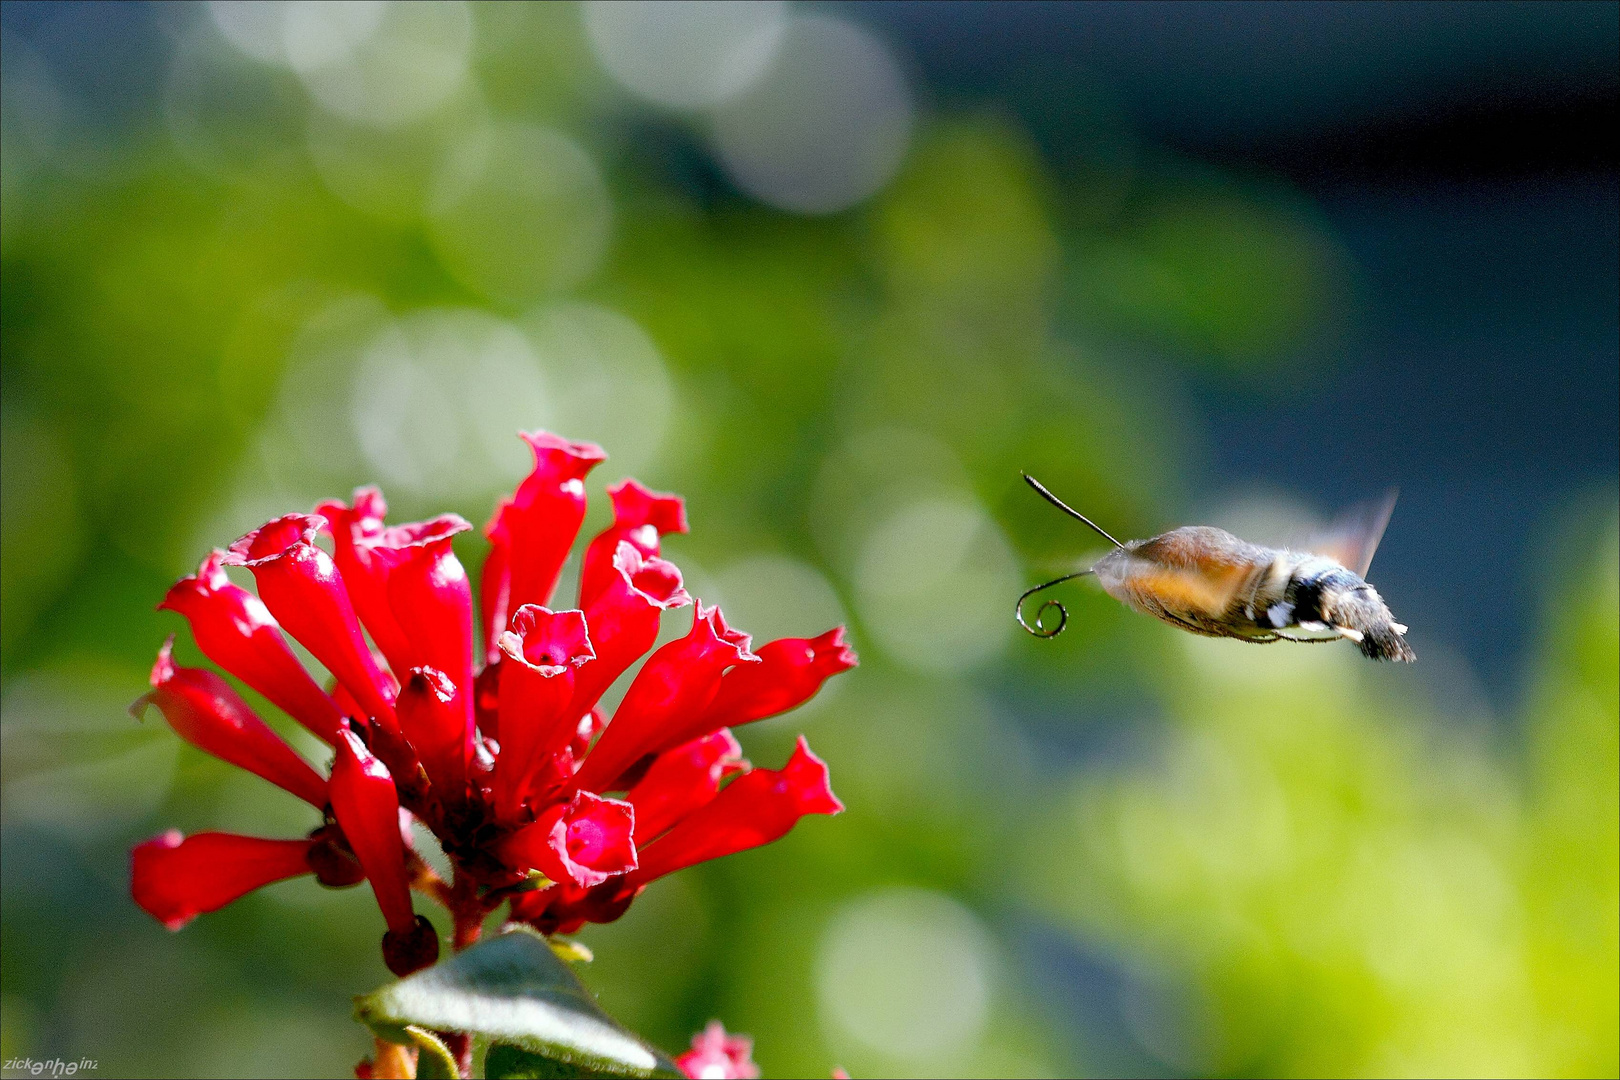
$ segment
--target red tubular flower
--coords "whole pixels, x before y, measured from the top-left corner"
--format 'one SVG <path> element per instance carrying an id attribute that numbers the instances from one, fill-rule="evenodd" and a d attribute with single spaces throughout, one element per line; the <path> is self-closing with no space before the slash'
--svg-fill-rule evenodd
<path id="1" fill-rule="evenodd" d="M 314 769 L 255 714 L 223 678 L 207 670 L 177 667 L 171 659 L 172 637 L 161 647 L 150 676 L 151 691 L 132 704 L 129 711 L 139 719 L 148 704 L 157 706 L 176 733 L 199 749 L 266 779 L 321 809 L 327 803 L 327 784 Z"/>
<path id="2" fill-rule="evenodd" d="M 341 731 L 331 777 L 330 791 L 333 814 L 367 876 L 391 932 L 408 933 L 416 921 L 409 894 L 404 843 L 400 829 L 398 796 L 390 772 L 350 729 Z"/>
<path id="3" fill-rule="evenodd" d="M 700 602 L 696 607 L 693 628 L 686 637 L 663 646 L 643 665 L 609 724 L 575 777 L 579 788 L 602 791 L 643 755 L 662 751 L 705 733 L 706 712 L 718 688 L 724 670 L 735 664 L 757 664 L 760 659 L 748 651 L 749 636 L 728 629 L 718 608 L 706 608 Z"/>
<path id="4" fill-rule="evenodd" d="M 349 691 L 342 682 L 334 679 L 329 682 L 329 695 L 343 717 L 364 720 L 368 718 L 368 711 Z M 397 698 L 400 686 L 390 670 L 384 669 L 381 673 L 384 680 L 386 697 L 391 701 Z"/>
<path id="5" fill-rule="evenodd" d="M 545 605 L 549 601 L 561 569 L 581 525 L 585 510 L 584 476 L 607 456 L 596 444 L 571 442 L 544 431 L 521 434 L 535 454 L 535 467 L 519 486 L 501 516 L 509 547 L 509 573 L 508 610 L 514 612 L 525 604 Z"/>
<path id="6" fill-rule="evenodd" d="M 273 521 L 236 541 L 223 561 L 252 569 L 264 604 L 292 636 L 303 644 L 350 692 L 369 715 L 392 727 L 395 720 L 386 682 L 365 641 L 342 578 L 332 558 L 312 543 L 325 518 L 295 513 Z"/>
<path id="7" fill-rule="evenodd" d="M 856 666 L 857 656 L 844 641 L 844 627 L 837 627 L 815 638 L 777 639 L 758 649 L 759 664 L 739 665 L 725 674 L 710 709 L 707 721 L 717 727 L 731 727 L 774 716 L 797 707 L 815 694 L 826 679 Z"/>
<path id="8" fill-rule="evenodd" d="M 586 888 L 563 882 L 538 891 L 519 893 L 511 902 L 511 920 L 524 922 L 549 935 L 556 933 L 573 934 L 587 923 L 610 923 L 622 916 L 645 886 L 627 886 L 625 876 L 619 876 L 593 887 Z"/>
<path id="9" fill-rule="evenodd" d="M 628 792 L 626 799 L 635 807 L 635 840 L 643 846 L 670 828 L 674 823 L 714 798 L 724 778 L 747 768 L 741 757 L 741 748 L 729 730 L 721 730 L 679 746 L 658 756 L 643 778 Z"/>
<path id="10" fill-rule="evenodd" d="M 715 798 L 681 820 L 662 837 L 642 847 L 639 867 L 625 878 L 626 887 L 637 887 L 687 866 L 770 843 L 786 834 L 801 817 L 813 813 L 838 814 L 844 807 L 830 789 L 827 766 L 811 752 L 801 735 L 793 753 L 782 770 L 756 769 L 736 779 Z"/>
<path id="11" fill-rule="evenodd" d="M 479 600 L 482 635 L 486 664 L 495 665 L 499 663 L 500 655 L 498 640 L 507 627 L 510 587 L 510 539 L 503 519 L 510 500 L 502 499 L 483 530 L 491 546 L 480 573 Z"/>
<path id="12" fill-rule="evenodd" d="M 536 869 L 553 881 L 584 887 L 592 887 L 637 868 L 637 855 L 633 841 L 634 811 L 630 804 L 578 791 L 569 802 L 554 804 L 529 825 L 508 837 L 500 851 L 507 864 L 522 870 Z"/>
<path id="13" fill-rule="evenodd" d="M 131 892 L 137 904 L 173 932 L 200 914 L 217 910 L 249 892 L 276 881 L 312 872 L 307 856 L 313 842 L 309 840 L 276 840 L 213 832 L 198 833 L 186 839 L 180 831 L 172 829 L 132 849 Z"/>
<path id="14" fill-rule="evenodd" d="M 502 660 L 499 690 L 501 750 L 494 767 L 494 793 L 497 815 L 505 820 L 516 820 L 539 769 L 553 756 L 569 748 L 578 731 L 579 718 L 567 708 L 574 692 L 575 670 L 595 659 L 582 611 L 553 612 L 540 606 L 524 605 L 512 618 L 512 630 L 501 635 Z"/>
<path id="15" fill-rule="evenodd" d="M 274 618 L 258 597 L 230 582 L 223 569 L 224 552 L 216 550 L 204 559 L 195 575 L 183 579 L 171 588 L 158 609 L 174 611 L 188 620 L 196 643 L 206 656 L 265 697 L 327 743 L 334 743 L 341 716 L 334 702 L 323 693 L 290 650 Z"/>
<path id="16" fill-rule="evenodd" d="M 692 1080 L 757 1080 L 761 1074 L 759 1067 L 752 1061 L 752 1038 L 740 1035 L 729 1035 L 720 1021 L 714 1020 L 707 1025 L 704 1031 L 693 1036 L 691 1049 L 675 1059 L 675 1063 L 684 1075 Z"/>
<path id="17" fill-rule="evenodd" d="M 464 699 L 470 725 L 472 706 L 472 593 L 467 575 L 451 549 L 452 537 L 472 527 L 458 515 L 446 514 L 429 521 L 388 528 L 364 542 L 374 560 L 387 568 L 386 592 L 390 610 L 407 639 L 408 667 L 431 666 L 447 675 Z"/>
<path id="18" fill-rule="evenodd" d="M 512 918 L 530 923 L 545 933 L 573 933 L 586 922 L 606 923 L 618 919 L 649 882 L 684 867 L 770 843 L 786 834 L 801 817 L 812 813 L 837 814 L 844 808 L 829 787 L 827 767 L 809 749 L 802 736 L 782 770 L 755 770 L 742 776 L 712 798 L 691 797 L 695 807 L 685 812 L 665 835 L 637 841 L 639 868 L 590 888 L 564 883 L 513 899 Z M 707 777 L 699 776 L 700 789 L 707 789 Z M 747 762 L 736 762 L 736 767 L 747 769 Z M 654 780 L 651 769 L 644 783 Z M 709 746 L 710 753 L 724 743 Z"/>
<path id="19" fill-rule="evenodd" d="M 396 672 L 408 670 L 412 653 L 408 638 L 394 617 L 387 595 L 388 564 L 374 551 L 369 542 L 381 536 L 385 529 L 387 506 L 380 491 L 373 486 L 354 490 L 352 507 L 336 500 L 319 503 L 314 512 L 325 519 L 334 541 L 334 558 L 356 614 L 389 664 Z"/>
<path id="20" fill-rule="evenodd" d="M 396 703 L 401 732 L 427 773 L 435 791 L 444 799 L 459 799 L 465 794 L 473 752 L 473 731 L 450 679 L 433 667 L 417 667 L 412 669 Z"/>
<path id="21" fill-rule="evenodd" d="M 670 533 L 686 533 L 688 529 L 684 501 L 678 496 L 650 491 L 631 478 L 608 488 L 614 515 L 614 523 L 591 541 L 584 556 L 579 597 L 580 606 L 585 606 L 611 584 L 615 572 L 614 560 L 620 542 L 628 542 L 645 558 L 658 556 L 660 537 Z"/>
<path id="22" fill-rule="evenodd" d="M 590 711 L 610 685 L 657 641 L 662 611 L 684 606 L 692 601 L 682 586 L 680 571 L 671 563 L 657 558 L 645 558 L 628 542 L 620 542 L 614 557 L 615 574 L 609 585 L 584 609 L 597 659 L 576 677 L 574 696 L 568 711 L 580 716 Z"/>
<path id="23" fill-rule="evenodd" d="M 466 572 L 451 550 L 452 537 L 472 527 L 458 515 L 446 514 L 429 521 L 379 529 L 356 544 L 368 554 L 373 572 L 381 577 L 390 615 L 403 638 L 403 657 L 390 657 L 390 665 L 398 672 L 410 671 L 418 691 L 411 704 L 417 732 L 405 732 L 442 797 L 461 799 L 475 747 L 472 617 L 472 594 Z M 418 681 L 419 672 L 432 672 L 435 677 L 431 691 Z M 406 723 L 400 703 L 400 724 Z"/>

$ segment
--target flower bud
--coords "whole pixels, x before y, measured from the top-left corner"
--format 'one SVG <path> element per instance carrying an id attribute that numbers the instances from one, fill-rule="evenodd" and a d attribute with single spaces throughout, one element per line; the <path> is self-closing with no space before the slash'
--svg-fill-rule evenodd
<path id="1" fill-rule="evenodd" d="M 441 949 L 437 931 L 425 916 L 416 914 L 413 925 L 401 931 L 390 930 L 383 935 L 382 950 L 385 962 L 391 972 L 402 978 L 431 965 L 437 961 Z"/>

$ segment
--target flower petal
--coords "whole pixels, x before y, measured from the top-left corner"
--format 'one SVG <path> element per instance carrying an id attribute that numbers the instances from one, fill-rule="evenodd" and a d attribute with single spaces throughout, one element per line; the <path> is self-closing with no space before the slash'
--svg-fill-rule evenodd
<path id="1" fill-rule="evenodd" d="M 177 930 L 200 914 L 217 910 L 253 890 L 276 881 L 312 872 L 307 856 L 313 842 L 309 840 L 277 840 L 213 832 L 198 833 L 186 839 L 180 831 L 172 829 L 137 846 L 131 852 L 131 892 L 136 903 L 170 930 Z"/>
<path id="2" fill-rule="evenodd" d="M 510 577 L 508 610 L 514 612 L 525 604 L 544 605 L 549 601 L 563 564 L 577 536 L 585 511 L 584 476 L 607 456 L 601 448 L 591 443 L 574 443 L 547 432 L 520 433 L 535 455 L 535 468 L 518 487 L 500 517 L 508 542 Z"/>
<path id="3" fill-rule="evenodd" d="M 475 680 L 474 710 L 476 727 L 484 736 L 499 740 L 499 684 L 502 665 L 498 660 L 487 661 Z"/>
<path id="4" fill-rule="evenodd" d="M 395 618 L 387 597 L 387 580 L 390 568 L 366 543 L 384 533 L 387 507 L 380 490 L 373 486 L 355 489 L 352 507 L 339 501 L 326 501 L 317 505 L 315 513 L 325 518 L 334 540 L 334 558 L 356 614 L 391 667 L 397 672 L 405 672 L 411 666 L 409 640 Z"/>
<path id="5" fill-rule="evenodd" d="M 684 502 L 679 496 L 651 491 L 632 479 L 626 479 L 608 489 L 614 515 L 614 523 L 592 540 L 584 556 L 579 597 L 581 605 L 586 605 L 610 585 L 614 574 L 613 560 L 620 542 L 629 542 L 644 557 L 658 556 L 660 536 L 670 533 L 686 533 L 688 529 Z"/>
<path id="6" fill-rule="evenodd" d="M 615 574 L 608 588 L 584 608 L 596 659 L 576 675 L 574 697 L 567 711 L 581 717 L 594 707 L 603 692 L 637 659 L 651 648 L 657 639 L 662 611 L 687 605 L 692 600 L 682 586 L 680 572 L 673 564 L 658 558 L 644 558 L 630 543 L 620 542 L 614 560 Z"/>
<path id="7" fill-rule="evenodd" d="M 748 636 L 727 628 L 719 609 L 697 604 L 693 627 L 688 636 L 661 647 L 642 667 L 596 745 L 591 749 L 575 779 L 578 786 L 587 790 L 603 791 L 643 755 L 663 751 L 703 734 L 706 713 L 726 668 L 735 664 L 757 664 L 759 659 L 748 651 Z"/>
<path id="8" fill-rule="evenodd" d="M 796 707 L 814 695 L 828 678 L 856 666 L 858 657 L 844 642 L 844 627 L 838 627 L 815 638 L 777 639 L 756 651 L 762 663 L 738 666 L 727 672 L 709 710 L 708 721 L 718 727 L 736 726 L 783 713 Z"/>
<path id="9" fill-rule="evenodd" d="M 408 667 L 430 666 L 446 674 L 464 698 L 464 706 L 471 717 L 473 638 L 471 585 L 461 564 L 452 551 L 452 537 L 472 527 L 456 514 L 446 514 L 429 521 L 388 528 L 362 543 L 374 560 L 387 567 L 386 593 L 391 612 L 406 640 Z"/>
<path id="10" fill-rule="evenodd" d="M 518 818 L 523 800 L 542 765 L 570 745 L 578 730 L 578 717 L 567 710 L 574 691 L 576 669 L 590 664 L 595 658 L 582 611 L 553 612 L 537 605 L 525 605 L 513 616 L 512 630 L 502 635 L 499 696 L 500 754 L 496 757 L 493 782 L 497 814 L 506 821 Z"/>
<path id="11" fill-rule="evenodd" d="M 155 705 L 178 735 L 203 751 L 258 775 L 321 809 L 327 804 L 328 785 L 317 772 L 249 708 L 222 677 L 204 669 L 176 667 L 171 658 L 172 635 L 161 648 L 150 675 L 152 690 L 132 704 L 130 712 L 139 719 L 147 705 Z"/>
<path id="12" fill-rule="evenodd" d="M 416 920 L 410 901 L 404 843 L 401 833 L 398 796 L 389 770 L 352 731 L 346 728 L 340 732 L 330 786 L 331 803 L 335 817 L 372 886 L 390 931 L 406 935 L 412 931 Z"/>
<path id="13" fill-rule="evenodd" d="M 639 886 L 684 867 L 769 843 L 785 835 L 802 816 L 815 813 L 836 814 L 844 808 L 829 787 L 827 766 L 810 751 L 802 735 L 782 770 L 755 769 L 732 782 L 711 801 L 679 821 L 665 836 L 641 848 L 639 868 L 626 877 L 625 886 Z"/>
<path id="14" fill-rule="evenodd" d="M 557 933 L 572 934 L 586 923 L 610 923 L 622 916 L 642 888 L 626 886 L 624 877 L 620 875 L 588 889 L 569 883 L 559 883 L 540 891 L 520 893 L 511 900 L 511 920 L 530 924 L 547 935 Z"/>
<path id="15" fill-rule="evenodd" d="M 502 859 L 519 871 L 536 869 L 555 882 L 591 887 L 634 869 L 638 863 L 633 838 L 635 809 L 627 802 L 602 798 L 588 792 L 577 792 L 569 803 L 552 805 L 534 822 L 510 836 L 501 847 Z"/>
<path id="16" fill-rule="evenodd" d="M 187 619 L 198 647 L 210 659 L 254 689 L 329 744 L 333 742 L 342 718 L 335 703 L 322 691 L 289 648 L 274 618 L 256 595 L 230 582 L 222 567 L 225 553 L 217 550 L 204 559 L 196 574 L 183 579 L 171 588 L 158 609 L 174 611 Z"/>
<path id="17" fill-rule="evenodd" d="M 387 683 L 365 641 L 343 580 L 333 559 L 312 542 L 326 519 L 295 513 L 271 522 L 234 543 L 224 562 L 248 566 L 254 574 L 262 600 L 284 629 L 306 647 L 350 692 L 368 715 L 391 727 L 397 726 Z"/>
<path id="18" fill-rule="evenodd" d="M 473 725 L 461 701 L 467 696 L 457 694 L 455 686 L 447 676 L 432 667 L 413 667 L 396 703 L 400 728 L 441 799 L 453 802 L 465 797 L 473 749 Z"/>
<path id="19" fill-rule="evenodd" d="M 625 796 L 636 810 L 636 842 L 644 845 L 669 829 L 673 824 L 715 797 L 724 778 L 748 767 L 741 757 L 741 748 L 729 730 L 720 730 L 660 754 L 642 779 Z"/>
<path id="20" fill-rule="evenodd" d="M 510 586 L 510 538 L 505 525 L 504 514 L 511 500 L 501 499 L 483 531 L 491 546 L 480 571 L 479 605 L 486 664 L 498 663 L 499 656 L 498 639 L 507 627 Z"/>

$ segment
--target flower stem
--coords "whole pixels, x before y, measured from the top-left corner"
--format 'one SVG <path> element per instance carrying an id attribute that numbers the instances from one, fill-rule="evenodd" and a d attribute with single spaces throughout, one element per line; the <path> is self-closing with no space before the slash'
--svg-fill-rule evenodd
<path id="1" fill-rule="evenodd" d="M 448 898 L 448 905 L 453 921 L 453 935 L 452 946 L 458 952 L 477 942 L 481 934 L 483 920 L 488 910 L 483 899 L 477 895 L 477 885 L 469 878 L 458 871 L 454 875 Z"/>
<path id="2" fill-rule="evenodd" d="M 447 904 L 453 920 L 452 946 L 457 953 L 477 942 L 481 933 L 483 919 L 487 911 L 484 901 L 478 896 L 476 883 L 458 871 L 454 873 L 451 886 L 447 890 Z M 472 1047 L 470 1036 L 465 1033 L 444 1031 L 438 1033 L 456 1062 L 459 1074 L 463 1077 L 471 1077 Z"/>

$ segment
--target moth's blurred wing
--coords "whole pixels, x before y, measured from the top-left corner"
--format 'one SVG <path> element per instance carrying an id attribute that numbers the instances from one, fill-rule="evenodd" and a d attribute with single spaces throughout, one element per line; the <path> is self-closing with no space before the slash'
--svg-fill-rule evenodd
<path id="1" fill-rule="evenodd" d="M 1398 494 L 1398 489 L 1392 489 L 1380 499 L 1356 505 L 1321 532 L 1313 535 L 1302 545 L 1304 550 L 1331 558 L 1365 578 L 1394 508 Z"/>
<path id="2" fill-rule="evenodd" d="M 1166 567 L 1150 561 L 1138 559 L 1133 562 L 1128 580 L 1130 589 L 1150 598 L 1159 607 L 1182 616 L 1218 621 L 1227 613 L 1249 574 L 1251 567 L 1237 563 L 1218 564 L 1199 570 Z"/>

